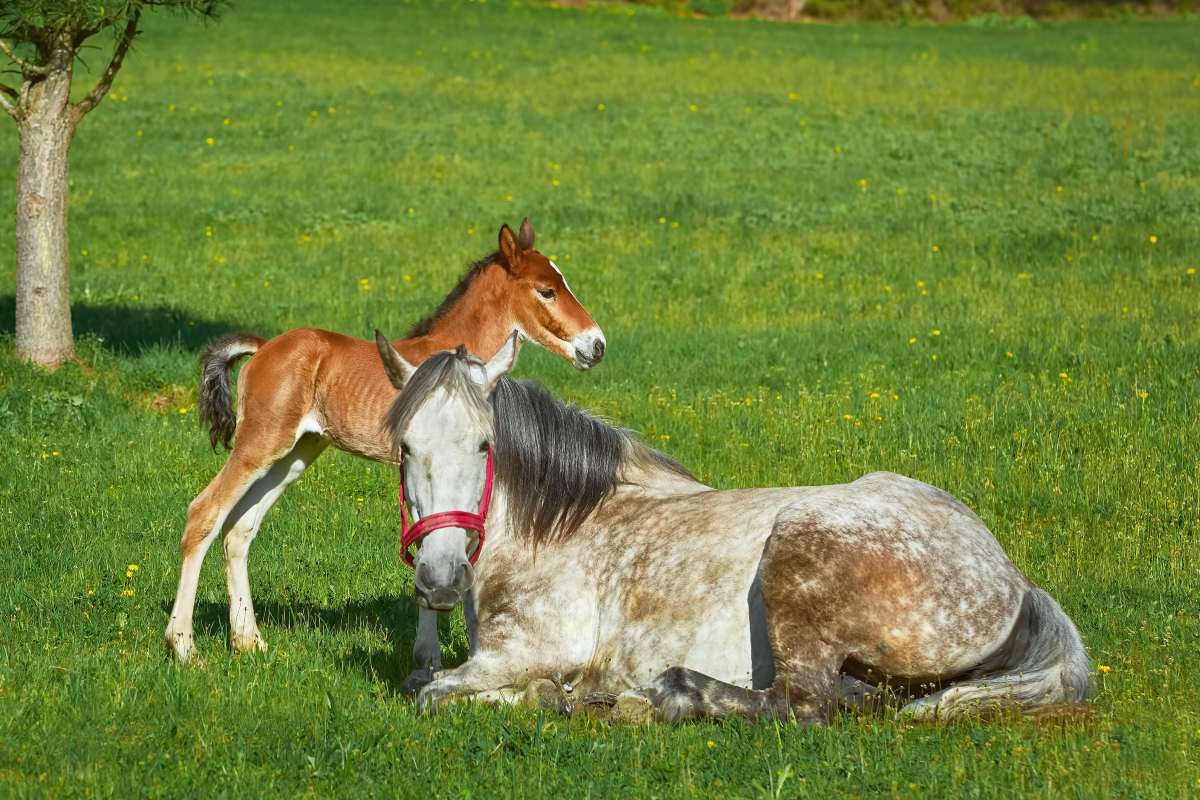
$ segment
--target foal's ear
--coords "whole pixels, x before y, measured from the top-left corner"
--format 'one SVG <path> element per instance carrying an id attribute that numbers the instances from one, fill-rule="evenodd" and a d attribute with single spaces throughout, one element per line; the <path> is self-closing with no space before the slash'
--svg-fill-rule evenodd
<path id="1" fill-rule="evenodd" d="M 495 389 L 501 378 L 507 374 L 515 365 L 519 348 L 519 332 L 515 330 L 501 348 L 485 366 L 485 383 L 484 388 L 485 394 L 490 395 Z"/>
<path id="2" fill-rule="evenodd" d="M 376 328 L 376 344 L 386 373 L 393 387 L 401 391 L 415 370 L 391 345 L 384 335 Z"/>
<path id="3" fill-rule="evenodd" d="M 533 228 L 528 218 L 524 218 L 520 227 L 517 237 L 517 242 L 520 247 L 525 250 L 530 250 L 534 249 L 536 236 Z"/>
<path id="4" fill-rule="evenodd" d="M 515 277 L 520 275 L 523 249 L 507 224 L 503 224 L 500 230 L 498 238 L 498 248 L 504 268 Z"/>

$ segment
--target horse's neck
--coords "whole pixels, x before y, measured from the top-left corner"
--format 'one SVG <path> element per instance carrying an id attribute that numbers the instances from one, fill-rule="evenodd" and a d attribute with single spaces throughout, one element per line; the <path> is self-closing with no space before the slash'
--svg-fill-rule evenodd
<path id="1" fill-rule="evenodd" d="M 438 320 L 426 335 L 395 341 L 392 346 L 411 363 L 418 364 L 436 352 L 453 349 L 462 343 L 471 353 L 484 360 L 490 360 L 501 348 L 516 327 L 503 266 L 493 264 L 476 277 L 464 294 L 442 319 Z"/>
<path id="2" fill-rule="evenodd" d="M 665 499 L 711 490 L 711 488 L 676 472 L 654 465 L 627 464 L 622 470 L 620 491 L 627 489 L 647 496 Z"/>

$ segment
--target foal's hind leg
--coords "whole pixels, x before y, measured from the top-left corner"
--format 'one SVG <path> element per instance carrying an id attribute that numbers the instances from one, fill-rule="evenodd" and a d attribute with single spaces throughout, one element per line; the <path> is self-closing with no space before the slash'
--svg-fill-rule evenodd
<path id="1" fill-rule="evenodd" d="M 182 556 L 181 573 L 175 601 L 164 637 L 169 650 L 182 663 L 189 663 L 195 658 L 203 665 L 196 651 L 193 629 L 193 617 L 199 577 L 204 557 L 223 526 L 229 513 L 267 467 L 256 458 L 248 458 L 246 451 L 236 448 L 217 475 L 189 506 L 184 534 L 182 538 Z"/>
<path id="2" fill-rule="evenodd" d="M 306 433 L 299 438 L 290 452 L 275 462 L 263 477 L 258 479 L 242 497 L 225 520 L 223 527 L 227 585 L 230 602 L 230 643 L 235 652 L 267 649 L 258 628 L 249 585 L 247 562 L 248 552 L 266 513 L 285 491 L 324 450 L 329 442 L 315 433 Z"/>
<path id="3" fill-rule="evenodd" d="M 312 433 L 298 439 L 293 427 L 244 425 L 228 459 L 214 479 L 190 505 L 182 543 L 183 559 L 176 599 L 164 637 L 169 650 L 184 664 L 197 657 L 193 628 L 193 614 L 202 562 L 211 544 L 222 531 L 238 541 L 227 547 L 227 579 L 230 589 L 235 649 L 244 643 L 245 632 L 237 624 L 247 618 L 243 612 L 236 612 L 235 595 L 250 601 L 244 556 L 264 513 L 303 468 L 292 474 L 296 459 L 288 456 L 301 455 L 305 467 L 325 448 L 324 440 L 311 441 Z M 252 508 L 261 512 L 250 516 L 253 526 L 250 531 L 233 529 Z M 260 479 L 267 479 L 259 488 L 257 503 L 243 503 L 243 498 L 259 484 Z M 250 637 L 255 646 L 260 642 L 251 607 L 250 619 L 254 627 Z M 270 501 L 263 505 L 262 490 L 274 485 Z M 245 591 L 235 592 L 235 579 L 237 588 L 245 587 Z M 312 453 L 313 443 L 319 448 Z"/>

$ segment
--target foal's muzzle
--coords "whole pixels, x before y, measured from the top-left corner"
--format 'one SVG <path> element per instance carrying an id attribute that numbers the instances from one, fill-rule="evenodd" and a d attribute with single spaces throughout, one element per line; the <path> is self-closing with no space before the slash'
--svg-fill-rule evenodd
<path id="1" fill-rule="evenodd" d="M 574 353 L 574 366 L 580 370 L 588 370 L 601 361 L 604 355 L 606 347 L 606 339 L 597 327 L 573 337 L 571 341 Z"/>

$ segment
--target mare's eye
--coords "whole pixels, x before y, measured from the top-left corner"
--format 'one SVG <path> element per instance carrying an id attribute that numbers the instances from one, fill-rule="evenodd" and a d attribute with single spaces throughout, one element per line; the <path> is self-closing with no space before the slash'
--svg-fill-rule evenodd
<path id="1" fill-rule="evenodd" d="M 556 295 L 555 291 L 552 289 L 541 289 L 543 290 L 538 290 L 538 294 L 543 298 L 547 300 L 553 300 Z"/>
<path id="2" fill-rule="evenodd" d="M 485 441 L 480 444 L 479 451 L 482 452 L 487 452 L 490 446 L 490 442 Z"/>

